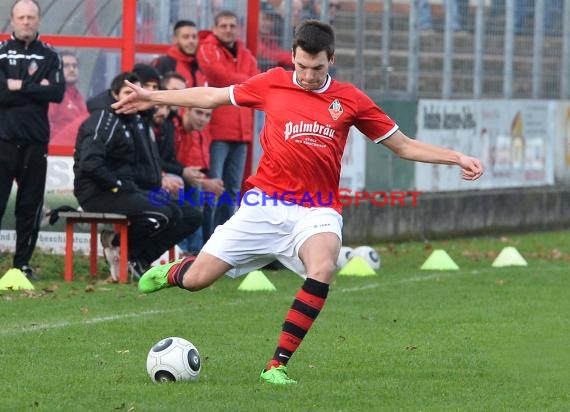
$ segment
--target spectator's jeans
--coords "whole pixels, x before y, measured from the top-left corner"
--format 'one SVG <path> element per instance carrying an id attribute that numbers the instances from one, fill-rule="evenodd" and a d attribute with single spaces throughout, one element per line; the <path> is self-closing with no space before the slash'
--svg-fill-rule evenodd
<path id="1" fill-rule="evenodd" d="M 178 243 L 178 245 L 182 250 L 183 252 L 192 254 L 197 255 L 201 249 L 203 245 L 203 228 L 201 225 L 195 232 Z M 198 190 L 192 190 L 190 196 L 195 205 L 200 205 L 200 197 L 201 186 Z M 186 185 L 184 190 L 187 192 L 191 190 L 193 187 Z M 201 208 L 203 212 L 204 219 L 206 219 L 206 212 Z"/>
<path id="2" fill-rule="evenodd" d="M 241 188 L 245 166 L 247 153 L 247 143 L 238 142 L 216 141 L 212 141 L 210 148 L 210 160 L 209 177 L 214 178 L 222 178 L 226 193 L 223 194 L 223 200 L 220 205 L 212 208 L 204 207 L 204 227 L 207 228 L 209 223 L 210 225 L 204 238 L 206 242 L 210 235 L 217 226 L 226 222 L 235 212 L 237 204 L 237 195 Z"/>

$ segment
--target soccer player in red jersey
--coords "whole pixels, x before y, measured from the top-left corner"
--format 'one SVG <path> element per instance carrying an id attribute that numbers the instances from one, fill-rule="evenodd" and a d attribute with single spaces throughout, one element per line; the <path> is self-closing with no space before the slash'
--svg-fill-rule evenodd
<path id="1" fill-rule="evenodd" d="M 402 158 L 416 161 L 459 166 L 464 180 L 476 180 L 483 174 L 483 168 L 479 160 L 459 152 L 424 143 L 407 137 L 389 117 L 368 97 L 353 85 L 333 80 L 328 73 L 329 66 L 334 60 L 334 32 L 330 25 L 314 20 L 307 20 L 297 27 L 292 48 L 293 71 L 276 68 L 255 76 L 240 84 L 222 88 L 212 87 L 150 92 L 129 83 L 135 92 L 113 106 L 119 112 L 127 113 L 146 109 L 155 104 L 211 108 L 231 104 L 263 110 L 267 117 L 260 137 L 263 151 L 256 174 L 247 179 L 250 190 L 244 194 L 239 210 L 228 222 L 218 228 L 194 261 L 187 259 L 151 268 L 139 281 L 139 290 L 146 293 L 172 286 L 194 291 L 207 287 L 225 274 L 235 277 L 261 267 L 276 259 L 305 279 L 286 316 L 274 355 L 260 376 L 261 381 L 278 384 L 297 383 L 287 375 L 286 364 L 300 344 L 324 305 L 333 276 L 341 244 L 341 205 L 337 194 L 341 168 L 341 159 L 350 127 L 354 125 L 370 139 L 385 146 Z"/>

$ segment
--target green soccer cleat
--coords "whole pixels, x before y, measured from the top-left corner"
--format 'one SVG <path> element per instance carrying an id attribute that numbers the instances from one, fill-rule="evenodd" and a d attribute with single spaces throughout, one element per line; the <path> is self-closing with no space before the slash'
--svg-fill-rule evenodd
<path id="1" fill-rule="evenodd" d="M 298 382 L 288 377 L 287 373 L 287 369 L 285 365 L 281 365 L 277 367 L 273 367 L 266 371 L 262 371 L 260 377 L 260 381 L 263 382 L 275 384 L 296 384 Z"/>
<path id="2" fill-rule="evenodd" d="M 168 282 L 168 273 L 172 266 L 181 262 L 181 260 L 176 260 L 176 261 L 161 265 L 152 267 L 143 274 L 140 278 L 138 282 L 138 288 L 140 292 L 145 293 L 149 293 L 158 291 L 165 288 L 172 287 Z"/>

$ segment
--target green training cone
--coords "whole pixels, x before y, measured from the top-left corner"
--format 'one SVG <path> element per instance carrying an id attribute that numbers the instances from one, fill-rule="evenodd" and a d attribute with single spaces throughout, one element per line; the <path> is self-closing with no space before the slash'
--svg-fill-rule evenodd
<path id="1" fill-rule="evenodd" d="M 422 270 L 459 270 L 459 267 L 448 254 L 444 249 L 438 249 L 433 251 L 420 268 Z"/>
<path id="2" fill-rule="evenodd" d="M 354 256 L 346 263 L 338 273 L 339 276 L 371 276 L 376 275 L 375 270 L 371 268 L 364 258 L 360 256 Z"/>
<path id="3" fill-rule="evenodd" d="M 491 267 L 523 266 L 528 266 L 527 262 L 515 247 L 509 246 L 502 249 L 502 250 L 493 262 Z"/>
<path id="4" fill-rule="evenodd" d="M 33 285 L 27 278 L 21 270 L 14 268 L 7 271 L 0 280 L 0 290 L 33 290 L 35 289 Z"/>
<path id="5" fill-rule="evenodd" d="M 245 279 L 241 283 L 238 288 L 238 290 L 245 291 L 275 291 L 276 289 L 274 285 L 270 281 L 261 270 L 254 270 L 246 275 Z"/>

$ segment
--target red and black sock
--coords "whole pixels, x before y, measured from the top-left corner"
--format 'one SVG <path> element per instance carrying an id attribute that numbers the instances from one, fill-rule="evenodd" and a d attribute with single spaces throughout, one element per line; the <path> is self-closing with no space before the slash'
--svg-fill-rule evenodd
<path id="1" fill-rule="evenodd" d="M 184 275 L 190 267 L 197 257 L 194 256 L 190 256 L 185 258 L 178 263 L 173 265 L 170 269 L 167 274 L 168 278 L 168 282 L 170 285 L 177 286 L 184 289 L 183 282 Z"/>
<path id="2" fill-rule="evenodd" d="M 268 364 L 267 369 L 281 364 L 286 365 L 289 360 L 301 343 L 303 339 L 324 306 L 329 289 L 329 285 L 307 277 L 301 289 L 297 294 L 293 303 L 287 314 L 273 359 Z"/>

